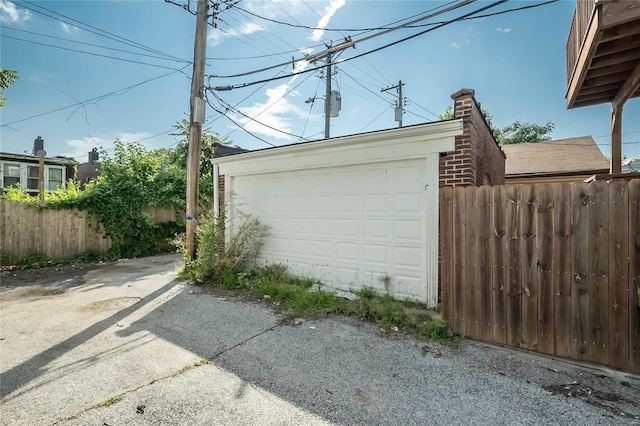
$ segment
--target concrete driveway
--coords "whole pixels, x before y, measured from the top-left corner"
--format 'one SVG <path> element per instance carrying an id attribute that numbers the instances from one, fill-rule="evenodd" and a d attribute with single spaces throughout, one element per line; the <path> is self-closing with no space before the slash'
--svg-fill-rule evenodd
<path id="1" fill-rule="evenodd" d="M 468 341 L 457 351 L 404 338 L 392 341 L 381 335 L 373 324 L 342 318 L 303 322 L 297 326 L 283 325 L 267 306 L 202 292 L 175 277 L 180 258 L 173 255 L 125 261 L 79 269 L 29 271 L 25 273 L 3 273 L 0 289 L 0 425 L 114 425 L 375 424 L 640 424 L 640 377 L 568 363 L 523 352 Z"/>

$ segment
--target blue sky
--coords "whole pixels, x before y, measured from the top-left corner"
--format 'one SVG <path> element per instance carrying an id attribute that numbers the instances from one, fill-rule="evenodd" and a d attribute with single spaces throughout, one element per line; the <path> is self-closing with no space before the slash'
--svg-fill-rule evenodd
<path id="1" fill-rule="evenodd" d="M 86 153 L 95 146 L 109 148 L 116 137 L 126 141 L 141 140 L 149 149 L 175 145 L 176 139 L 168 133 L 176 121 L 188 117 L 188 110 L 195 17 L 179 7 L 160 0 L 136 1 L 46 1 L 31 2 L 0 0 L 2 67 L 19 70 L 21 80 L 5 92 L 8 102 L 2 110 L 0 133 L 2 152 L 31 152 L 34 137 L 42 135 L 48 155 L 67 155 L 86 162 Z M 331 120 L 331 137 L 395 127 L 393 105 L 395 90 L 383 93 L 379 91 L 402 80 L 407 101 L 404 125 L 433 121 L 451 103 L 450 94 L 463 87 L 476 89 L 476 99 L 493 114 L 495 124 L 502 127 L 516 120 L 543 123 L 551 119 L 555 124 L 554 139 L 593 135 L 605 155 L 609 155 L 609 104 L 566 110 L 566 80 L 565 45 L 576 1 L 565 0 L 545 6 L 491 17 L 454 23 L 375 53 L 339 64 L 332 84 L 342 95 L 341 115 Z M 209 102 L 253 134 L 248 134 L 224 116 L 207 107 L 207 125 L 239 146 L 252 149 L 291 143 L 301 139 L 322 139 L 324 124 L 322 100 L 306 105 L 307 98 L 324 95 L 324 83 L 315 72 L 291 76 L 291 65 L 283 65 L 286 61 L 323 50 L 323 44 L 340 42 L 348 34 L 356 40 L 371 34 L 336 30 L 377 28 L 445 4 L 439 1 L 281 0 L 241 0 L 236 7 L 220 12 L 217 28 L 209 27 L 206 75 L 232 75 L 272 66 L 270 71 L 240 77 L 210 79 L 212 86 L 239 85 L 283 75 L 285 79 L 215 93 L 243 114 L 228 110 L 211 94 Z M 627 102 L 623 123 L 623 154 L 640 158 L 640 99 Z M 338 59 L 345 60 L 425 29 L 402 29 L 368 40 L 344 51 Z M 450 19 L 491 3 L 479 1 L 425 22 Z M 485 13 L 539 3 L 512 0 Z M 309 27 L 327 28 L 324 31 L 296 28 L 264 20 L 257 16 Z M 85 51 L 106 57 L 59 49 L 52 46 Z M 21 121 L 30 117 L 58 109 L 62 110 Z M 259 123 L 290 133 L 281 133 Z"/>

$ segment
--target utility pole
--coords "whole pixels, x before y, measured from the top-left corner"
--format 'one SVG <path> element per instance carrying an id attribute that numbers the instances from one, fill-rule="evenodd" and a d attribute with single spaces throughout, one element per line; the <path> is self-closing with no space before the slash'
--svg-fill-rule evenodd
<path id="1" fill-rule="evenodd" d="M 405 84 L 400 80 L 397 85 L 391 86 L 381 90 L 381 92 L 385 92 L 393 89 L 397 89 L 398 95 L 398 100 L 396 104 L 395 115 L 395 121 L 400 122 L 398 127 L 402 127 L 403 123 L 403 103 L 404 101 L 402 93 L 402 86 Z"/>
<path id="2" fill-rule="evenodd" d="M 190 103 L 189 145 L 188 150 L 187 171 L 186 208 L 186 244 L 188 259 L 194 260 L 196 253 L 196 230 L 198 217 L 200 160 L 202 125 L 204 121 L 205 110 L 204 93 L 204 77 L 206 52 L 208 0 L 198 0 L 196 18 L 196 26 L 194 46 L 194 56 Z"/>
<path id="3" fill-rule="evenodd" d="M 326 140 L 330 137 L 330 124 L 331 102 L 331 89 L 332 71 L 332 67 L 331 63 L 332 55 L 329 51 L 326 56 L 326 61 L 327 65 L 326 72 L 326 86 L 324 110 L 325 114 L 325 127 L 324 134 Z"/>

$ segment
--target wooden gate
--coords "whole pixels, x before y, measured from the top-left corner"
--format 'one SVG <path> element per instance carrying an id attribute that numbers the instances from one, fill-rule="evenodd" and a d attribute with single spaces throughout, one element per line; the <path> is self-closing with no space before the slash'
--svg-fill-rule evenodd
<path id="1" fill-rule="evenodd" d="M 534 350 L 542 353 L 599 363 L 640 373 L 640 180 L 610 182 L 541 184 L 482 187 L 440 188 L 441 294 L 443 317 L 453 330 L 469 337 Z"/>

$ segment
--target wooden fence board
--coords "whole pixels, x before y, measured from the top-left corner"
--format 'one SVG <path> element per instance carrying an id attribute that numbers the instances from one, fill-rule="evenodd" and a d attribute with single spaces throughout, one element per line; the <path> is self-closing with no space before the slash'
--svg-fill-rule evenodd
<path id="1" fill-rule="evenodd" d="M 465 252 L 465 229 L 466 225 L 465 220 L 465 193 L 464 188 L 454 188 L 454 264 L 455 268 L 454 275 L 454 326 L 456 331 L 464 335 L 465 333 L 465 278 L 466 263 Z"/>
<path id="2" fill-rule="evenodd" d="M 607 364 L 608 360 L 608 287 L 609 278 L 608 263 L 609 259 L 608 250 L 609 235 L 608 231 L 609 219 L 608 211 L 609 191 L 609 185 L 605 180 L 592 183 L 592 201 L 590 213 L 590 256 L 592 277 L 591 282 L 590 324 L 592 348 L 591 361 Z"/>
<path id="3" fill-rule="evenodd" d="M 629 208 L 629 230 L 628 234 L 629 240 L 629 272 L 628 274 L 630 286 L 628 306 L 629 312 L 629 348 L 630 370 L 640 374 L 640 179 L 630 181 L 628 198 Z"/>
<path id="4" fill-rule="evenodd" d="M 441 293 L 441 304 L 443 318 L 451 328 L 453 322 L 454 303 L 453 290 L 454 286 L 453 279 L 453 252 L 452 254 L 454 225 L 453 218 L 453 191 L 451 187 L 444 187 L 440 189 L 439 214 L 440 228 L 440 254 L 441 260 L 440 279 L 442 292 Z"/>
<path id="5" fill-rule="evenodd" d="M 640 373 L 640 180 L 621 181 L 550 184 L 455 188 L 440 199 L 451 198 L 450 208 L 441 206 L 440 212 L 451 219 L 451 230 L 444 229 L 445 220 L 441 220 L 441 237 L 451 259 L 449 271 L 443 266 L 442 275 L 451 277 L 449 289 L 443 284 L 443 305 L 453 330 L 471 337 L 536 350 L 544 353 L 600 363 Z"/>
<path id="6" fill-rule="evenodd" d="M 507 344 L 514 346 L 520 346 L 522 339 L 521 295 L 522 291 L 520 272 L 520 247 L 521 191 L 520 186 L 508 186 L 506 189 L 507 201 L 506 205 L 507 207 L 506 215 L 507 221 L 507 251 L 509 254 L 507 292 L 507 312 L 506 316 L 507 324 Z"/>
<path id="7" fill-rule="evenodd" d="M 553 251 L 554 267 L 553 288 L 554 300 L 553 304 L 554 310 L 554 339 L 555 353 L 560 356 L 567 357 L 571 356 L 571 320 L 572 316 L 571 305 L 571 279 L 571 188 L 570 184 L 554 185 L 554 244 Z"/>
<path id="8" fill-rule="evenodd" d="M 490 186 L 479 187 L 478 200 L 480 214 L 478 222 L 479 227 L 478 232 L 479 237 L 478 242 L 478 253 L 479 259 L 478 263 L 479 271 L 478 277 L 479 307 L 479 337 L 484 340 L 491 341 L 493 336 L 492 327 L 492 275 L 493 269 L 492 262 L 493 258 L 492 229 L 492 211 L 496 210 L 492 207 L 492 192 Z"/>
<path id="9" fill-rule="evenodd" d="M 507 243 L 506 230 L 507 225 L 506 218 L 506 191 L 504 186 L 496 186 L 492 188 L 493 213 L 492 218 L 492 235 L 493 241 L 490 240 L 493 246 L 493 267 L 491 287 L 492 291 L 492 308 L 493 341 L 504 344 L 506 343 L 506 303 L 507 291 L 506 287 L 507 279 L 506 267 L 507 263 L 507 254 L 506 247 Z"/>
<path id="10" fill-rule="evenodd" d="M 590 290 L 591 274 L 589 237 L 590 223 L 591 191 L 589 183 L 573 184 L 571 200 L 572 212 L 572 294 L 572 346 L 571 353 L 573 358 L 581 360 L 591 360 L 590 314 Z"/>
<path id="11" fill-rule="evenodd" d="M 479 271 L 478 264 L 479 227 L 478 208 L 478 192 L 475 187 L 465 187 L 466 215 L 466 243 L 465 254 L 466 258 L 465 303 L 465 334 L 471 337 L 480 338 L 479 327 L 479 301 L 480 303 L 478 275 Z"/>
<path id="12" fill-rule="evenodd" d="M 521 234 L 521 262 L 522 268 L 521 272 L 522 292 L 522 347 L 529 349 L 537 349 L 537 297 L 538 297 L 536 236 L 537 232 L 536 225 L 537 203 L 537 185 L 523 185 L 522 190 L 522 211 Z"/>
<path id="13" fill-rule="evenodd" d="M 629 217 L 628 194 L 628 185 L 626 181 L 617 180 L 609 183 L 609 244 L 608 251 L 609 257 L 608 261 L 609 267 L 609 303 L 608 342 L 609 352 L 608 358 L 610 363 L 624 369 L 629 369 L 629 349 L 628 345 L 629 329 L 629 282 L 628 278 L 629 268 L 629 248 L 628 227 Z"/>
<path id="14" fill-rule="evenodd" d="M 70 257 L 86 251 L 105 252 L 111 247 L 111 240 L 105 236 L 102 226 L 97 224 L 86 212 L 75 210 L 52 210 L 26 206 L 20 202 L 0 201 L 2 220 L 0 230 L 1 249 L 8 254 L 15 260 L 21 260 L 32 251 L 46 254 L 50 258 L 61 258 Z"/>
<path id="15" fill-rule="evenodd" d="M 538 265 L 537 318 L 537 348 L 541 353 L 554 354 L 555 347 L 554 330 L 554 312 L 553 307 L 554 291 L 553 284 L 554 266 L 553 262 L 554 242 L 554 197 L 553 186 L 548 184 L 538 185 L 537 196 L 537 261 Z"/>

